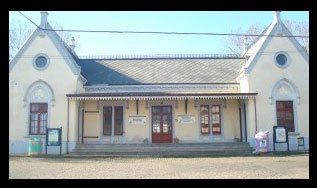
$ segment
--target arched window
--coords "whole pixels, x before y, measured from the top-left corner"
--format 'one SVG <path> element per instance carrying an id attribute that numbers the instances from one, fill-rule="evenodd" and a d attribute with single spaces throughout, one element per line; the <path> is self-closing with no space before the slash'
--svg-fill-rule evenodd
<path id="1" fill-rule="evenodd" d="M 46 128 L 49 127 L 50 107 L 54 105 L 55 99 L 53 91 L 49 85 L 44 81 L 39 80 L 35 82 L 29 86 L 25 95 L 24 101 L 25 103 L 25 107 L 27 107 L 27 120 L 26 131 L 27 135 L 45 135 L 46 131 Z"/>
<path id="2" fill-rule="evenodd" d="M 274 119 L 275 125 L 285 125 L 289 127 L 289 132 L 296 132 L 298 131 L 297 122 L 297 106 L 300 102 L 300 98 L 299 93 L 296 86 L 290 81 L 284 78 L 275 83 L 270 93 L 271 104 L 273 104 L 274 108 Z"/>

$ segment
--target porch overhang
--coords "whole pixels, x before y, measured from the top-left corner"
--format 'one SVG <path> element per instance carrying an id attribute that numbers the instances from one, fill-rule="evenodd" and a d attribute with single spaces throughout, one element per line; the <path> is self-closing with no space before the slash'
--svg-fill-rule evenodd
<path id="1" fill-rule="evenodd" d="M 204 93 L 182 92 L 167 92 L 169 93 L 163 92 L 137 92 L 133 93 L 87 93 L 73 94 L 69 94 L 65 95 L 71 100 L 84 101 L 91 100 L 95 101 L 104 100 L 186 100 L 211 99 L 254 99 L 258 93 L 210 93 L 202 92 Z"/>

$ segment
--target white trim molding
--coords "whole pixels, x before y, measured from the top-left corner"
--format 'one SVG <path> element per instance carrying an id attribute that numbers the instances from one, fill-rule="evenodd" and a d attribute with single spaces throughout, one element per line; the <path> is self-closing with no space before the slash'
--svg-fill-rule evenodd
<path id="1" fill-rule="evenodd" d="M 25 96 L 24 100 L 25 104 L 24 106 L 27 107 L 26 121 L 25 130 L 25 135 L 29 137 L 29 132 L 30 104 L 33 103 L 46 103 L 48 104 L 47 115 L 47 128 L 51 127 L 50 126 L 50 116 L 51 108 L 54 104 L 55 100 L 55 96 L 53 91 L 52 88 L 44 81 L 40 80 L 31 84 L 27 90 L 25 94 Z"/>
<path id="2" fill-rule="evenodd" d="M 277 100 L 275 99 L 286 100 L 293 100 L 298 104 L 300 104 L 300 94 L 298 89 L 294 83 L 289 80 L 285 78 L 283 78 L 275 82 L 275 84 L 271 87 L 269 95 L 270 103 L 271 104 L 272 104 Z"/>
<path id="3" fill-rule="evenodd" d="M 271 89 L 269 98 L 270 100 L 270 104 L 273 105 L 273 109 L 274 113 L 273 115 L 274 121 L 274 125 L 277 125 L 276 108 L 276 101 L 293 101 L 293 107 L 294 123 L 295 133 L 298 133 L 298 124 L 297 111 L 297 107 L 300 103 L 300 94 L 295 84 L 289 80 L 285 78 L 281 79 L 275 83 Z"/>
<path id="4" fill-rule="evenodd" d="M 42 80 L 38 80 L 38 81 L 33 82 L 27 89 L 23 99 L 24 103 L 24 107 L 26 107 L 31 100 L 30 97 L 32 97 L 32 92 L 37 88 L 39 93 L 36 95 L 39 95 L 38 98 L 42 98 L 45 97 L 45 101 L 47 101 L 49 105 L 54 106 L 55 104 L 55 95 L 53 90 L 51 86 L 46 82 Z M 42 99 L 33 99 L 36 100 L 32 102 L 42 102 Z M 37 98 L 34 96 L 33 96 L 33 97 Z"/>

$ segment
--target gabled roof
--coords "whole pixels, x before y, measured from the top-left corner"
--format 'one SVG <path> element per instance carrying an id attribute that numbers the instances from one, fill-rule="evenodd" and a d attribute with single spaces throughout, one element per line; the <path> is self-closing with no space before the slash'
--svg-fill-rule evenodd
<path id="1" fill-rule="evenodd" d="M 69 50 L 64 42 L 55 31 L 46 31 L 42 30 L 38 27 L 37 29 L 33 31 L 29 37 L 22 46 L 16 54 L 9 63 L 9 72 L 10 72 L 18 61 L 23 55 L 24 53 L 32 43 L 38 35 L 39 35 L 44 32 L 51 40 L 61 55 L 61 56 L 66 57 L 72 57 L 70 58 L 65 58 L 65 60 L 68 65 L 74 74 L 76 75 L 80 74 L 80 68 L 76 63 L 74 59 L 77 56 L 72 53 Z M 52 28 L 47 22 L 47 26 L 46 24 L 47 29 L 52 29 Z"/>
<path id="2" fill-rule="evenodd" d="M 163 58 L 153 59 L 146 58 L 142 59 L 77 59 L 76 62 L 81 68 L 81 73 L 88 80 L 86 85 L 97 85 L 101 84 L 116 85 L 147 84 L 188 83 L 194 84 L 195 83 L 237 83 L 236 79 L 244 62 L 244 58 L 183 58 L 179 59 Z"/>
<path id="3" fill-rule="evenodd" d="M 272 39 L 272 37 L 266 36 L 260 36 L 252 43 L 250 48 L 249 48 L 245 54 L 246 57 L 250 51 L 255 50 L 251 53 L 255 54 L 250 56 L 247 61 L 246 64 L 245 69 L 246 67 L 246 73 L 248 73 L 252 70 L 260 56 L 260 53 L 265 49 L 268 44 Z M 309 62 L 309 58 L 308 54 L 294 37 L 287 37 L 299 52 L 304 59 L 305 59 L 308 64 Z M 274 22 L 266 28 L 262 33 L 264 35 L 274 35 L 276 32 L 277 28 L 277 24 L 278 23 Z M 284 35 L 289 36 L 293 36 L 292 34 L 284 24 L 283 21 L 281 25 L 282 27 L 282 31 Z"/>

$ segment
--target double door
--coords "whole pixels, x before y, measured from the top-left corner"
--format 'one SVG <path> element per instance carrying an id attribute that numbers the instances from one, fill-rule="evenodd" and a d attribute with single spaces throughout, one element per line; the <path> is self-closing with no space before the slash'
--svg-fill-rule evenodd
<path id="1" fill-rule="evenodd" d="M 173 135 L 172 126 L 172 106 L 153 106 L 152 109 L 152 143 L 172 143 L 172 133 Z"/>

